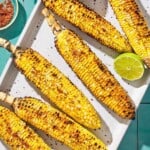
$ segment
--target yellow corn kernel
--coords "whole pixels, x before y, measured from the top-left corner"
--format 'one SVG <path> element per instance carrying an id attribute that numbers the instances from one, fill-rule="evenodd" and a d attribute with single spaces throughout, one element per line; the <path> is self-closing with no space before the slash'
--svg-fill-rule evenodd
<path id="1" fill-rule="evenodd" d="M 43 131 L 47 134 L 62 142 L 67 145 L 72 149 L 77 150 L 105 150 L 107 149 L 104 143 L 94 135 L 86 129 L 71 119 L 61 112 L 57 110 L 51 106 L 42 102 L 41 101 L 31 97 L 26 97 L 21 99 L 17 98 L 15 100 L 13 103 L 13 107 L 15 111 L 16 114 L 21 118 L 31 124 L 37 128 L 42 130 Z"/>
<path id="2" fill-rule="evenodd" d="M 44 143 L 43 139 L 38 136 L 30 127 L 26 125 L 26 123 L 19 119 L 13 112 L 6 108 L 2 106 L 0 106 L 0 139 L 1 139 L 8 145 L 10 149 L 15 150 L 50 150 L 51 148 L 45 143 Z"/>
<path id="3" fill-rule="evenodd" d="M 24 51 L 22 51 L 21 55 L 18 56 L 15 61 L 16 65 L 23 73 L 28 79 L 34 83 L 36 87 L 40 89 L 40 91 L 59 108 L 78 122 L 87 127 L 93 129 L 100 128 L 100 120 L 98 115 L 91 103 L 88 100 L 71 82 L 68 78 L 63 75 L 59 70 L 50 63 L 37 52 L 32 50 L 33 49 L 28 49 Z"/>
<path id="4" fill-rule="evenodd" d="M 135 113 L 135 109 L 134 104 L 133 104 L 131 99 L 123 88 L 110 72 L 107 68 L 90 49 L 75 33 L 71 31 L 66 29 L 58 33 L 56 39 L 55 44 L 57 48 L 57 49 L 69 65 L 87 87 L 100 102 L 105 105 L 121 117 L 124 118 L 130 119 L 134 117 Z"/>
<path id="5" fill-rule="evenodd" d="M 83 4 L 80 2 L 76 0 L 42 0 L 46 7 L 50 9 L 54 12 L 61 17 L 62 17 L 80 29 L 89 35 L 93 37 L 101 43 L 119 52 L 130 52 L 133 50 L 132 49 L 128 42 L 119 32 L 119 31 L 106 20 L 92 10 L 88 8 Z"/>
<path id="6" fill-rule="evenodd" d="M 136 54 L 138 54 L 144 61 L 149 68 L 150 68 L 150 31 L 148 28 L 146 21 L 145 21 L 143 16 L 139 9 L 137 4 L 136 4 L 135 0 L 109 0 L 112 7 L 120 24 L 128 39 Z"/>

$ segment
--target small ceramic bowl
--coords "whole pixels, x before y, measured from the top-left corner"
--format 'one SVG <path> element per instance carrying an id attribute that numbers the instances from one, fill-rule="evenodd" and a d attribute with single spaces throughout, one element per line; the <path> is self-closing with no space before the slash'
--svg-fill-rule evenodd
<path id="1" fill-rule="evenodd" d="M 2 27 L 0 27 L 0 30 L 2 30 L 6 29 L 12 25 L 17 17 L 19 8 L 18 4 L 18 0 L 11 0 L 11 2 L 14 8 L 14 13 L 12 18 L 10 22 L 4 26 Z M 2 0 L 0 0 L 1 3 Z"/>

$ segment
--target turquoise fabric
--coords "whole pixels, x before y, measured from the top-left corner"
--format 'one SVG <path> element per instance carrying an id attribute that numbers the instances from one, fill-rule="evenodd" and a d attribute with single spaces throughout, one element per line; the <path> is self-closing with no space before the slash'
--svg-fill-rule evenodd
<path id="1" fill-rule="evenodd" d="M 119 146 L 118 150 L 137 150 L 138 145 L 137 144 L 137 136 L 138 138 L 137 131 L 137 116 L 136 114 L 135 120 L 132 121 L 123 139 L 120 145 Z"/>
<path id="2" fill-rule="evenodd" d="M 137 114 L 136 119 L 132 121 L 118 149 L 119 150 L 150 150 L 150 87 L 149 87 L 142 101 L 138 111 Z M 19 0 L 19 13 L 16 20 L 12 26 L 6 30 L 0 31 L 0 36 L 9 40 L 13 43 L 15 44 L 16 43 L 18 38 L 21 33 L 24 26 L 36 2 L 36 0 Z M 5 50 L 1 48 L 0 49 L 0 74 L 1 74 L 9 57 L 10 57 L 10 53 Z"/>
<path id="3" fill-rule="evenodd" d="M 142 101 L 142 103 L 146 104 L 150 104 L 150 86 L 149 86 Z"/>
<path id="4" fill-rule="evenodd" d="M 127 131 L 120 145 L 119 146 L 118 150 L 150 150 L 150 85 L 146 92 L 139 107 L 137 112 L 136 119 L 133 121 L 132 122 Z"/>
<path id="5" fill-rule="evenodd" d="M 5 38 L 9 40 L 14 44 L 16 43 L 19 36 L 20 35 L 27 20 L 27 19 L 29 16 L 36 2 L 36 0 L 18 0 L 19 4 L 19 10 L 18 15 L 14 23 L 8 28 L 4 30 L 0 31 L 0 37 L 1 37 Z M 1 74 L 9 57 L 10 57 L 10 53 L 5 50 L 6 49 L 0 48 L 0 74 Z"/>
<path id="6" fill-rule="evenodd" d="M 141 147 L 141 150 L 150 150 L 150 146 L 144 145 Z"/>
<path id="7" fill-rule="evenodd" d="M 138 120 L 138 145 L 139 149 L 149 149 L 150 150 L 150 108 L 150 104 L 141 104 L 140 109 L 139 107 Z M 144 148 L 143 147 L 143 146 L 146 147 Z M 143 145 L 147 145 L 145 146 Z"/>

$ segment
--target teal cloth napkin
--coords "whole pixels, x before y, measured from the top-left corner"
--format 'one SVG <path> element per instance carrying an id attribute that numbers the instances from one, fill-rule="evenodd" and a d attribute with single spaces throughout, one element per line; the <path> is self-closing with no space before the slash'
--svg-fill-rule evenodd
<path id="1" fill-rule="evenodd" d="M 27 20 L 30 15 L 30 14 L 33 9 L 34 5 L 35 5 L 37 0 L 18 0 L 19 4 L 19 12 L 17 17 L 14 23 L 8 28 L 4 30 L 0 31 L 0 37 L 1 37 L 5 38 L 9 40 L 14 44 L 16 43 L 24 27 L 24 24 L 25 26 Z M 11 54 L 6 50 L 2 48 L 0 48 L 0 76 L 2 72 Z"/>
<path id="2" fill-rule="evenodd" d="M 150 150 L 150 146 L 144 145 L 143 145 L 141 149 L 142 150 Z"/>

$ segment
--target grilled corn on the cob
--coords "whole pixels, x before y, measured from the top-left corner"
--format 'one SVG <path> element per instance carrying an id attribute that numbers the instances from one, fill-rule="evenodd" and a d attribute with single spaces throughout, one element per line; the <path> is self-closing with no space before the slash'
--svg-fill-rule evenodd
<path id="1" fill-rule="evenodd" d="M 96 97 L 97 99 L 120 116 L 121 117 L 130 119 L 134 117 L 135 113 L 135 109 L 133 104 L 130 98 L 125 91 L 114 77 L 107 68 L 90 49 L 75 33 L 67 29 L 62 30 L 59 24 L 51 14 L 45 9 L 43 11 L 44 16 L 47 17 L 48 22 L 50 26 L 53 26 L 53 30 L 55 30 L 56 36 L 55 40 L 56 39 L 55 43 L 58 50 L 63 57 L 69 65 L 78 76 L 88 88 Z"/>
<path id="2" fill-rule="evenodd" d="M 51 148 L 45 143 L 44 142 L 31 128 L 27 126 L 25 122 L 24 122 L 11 111 L 9 109 L 2 106 L 0 106 L 0 139 L 1 139 L 8 145 L 10 149 L 15 150 L 50 150 Z"/>
<path id="3" fill-rule="evenodd" d="M 135 1 L 136 0 L 109 0 L 112 7 L 120 24 L 126 35 L 128 39 L 136 54 L 138 54 L 144 61 L 146 65 L 150 68 L 150 30 L 149 30 L 145 20 L 141 13 L 139 8 Z"/>
<path id="4" fill-rule="evenodd" d="M 100 128 L 100 120 L 98 115 L 91 103 L 88 100 L 71 82 L 71 81 L 47 60 L 44 58 L 37 52 L 31 49 L 21 50 L 16 50 L 14 46 L 7 41 L 3 39 L 0 39 L 0 45 L 13 51 L 14 55 L 16 56 L 15 61 L 14 59 L 16 65 L 29 80 L 34 83 L 37 88 L 39 88 L 42 93 L 54 103 L 64 112 L 83 125 L 89 128 L 94 129 Z"/>
<path id="5" fill-rule="evenodd" d="M 12 98 L 12 97 L 1 92 L 0 95 L 1 100 L 2 100 L 9 103 L 13 106 L 15 113 L 21 118 L 39 129 L 40 129 L 49 135 L 69 146 L 71 148 L 75 150 L 101 150 L 105 150 L 107 149 L 104 143 L 94 135 L 86 129 L 56 109 L 49 105 L 37 99 L 31 97 L 19 98 Z"/>
<path id="6" fill-rule="evenodd" d="M 83 4 L 80 2 L 76 0 L 42 0 L 46 7 L 50 9 L 58 15 L 62 17 L 80 29 L 96 39 L 101 43 L 109 47 L 110 47 L 119 52 L 130 52 L 133 50 L 132 49 L 127 40 L 120 34 L 118 30 L 107 21 L 96 13 L 88 8 Z"/>

